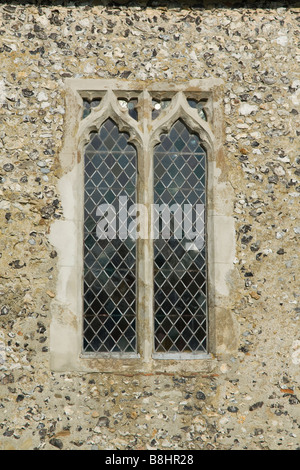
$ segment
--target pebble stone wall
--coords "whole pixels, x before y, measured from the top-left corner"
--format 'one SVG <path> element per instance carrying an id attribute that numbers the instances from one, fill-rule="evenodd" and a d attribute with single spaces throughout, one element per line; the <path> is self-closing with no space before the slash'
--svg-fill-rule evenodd
<path id="1" fill-rule="evenodd" d="M 300 449 L 300 326 L 299 253 L 300 222 L 299 215 L 300 185 L 299 119 L 300 89 L 299 64 L 299 31 L 300 9 L 291 2 L 260 2 L 231 5 L 196 2 L 119 2 L 91 1 L 79 2 L 11 2 L 0 3 L 0 449 L 35 450 L 170 449 L 285 449 Z M 49 363 L 49 304 L 56 294 L 57 254 L 47 239 L 51 224 L 64 216 L 57 186 L 61 173 L 59 158 L 65 127 L 64 80 L 69 77 L 177 81 L 215 77 L 224 81 L 224 147 L 229 179 L 235 194 L 234 214 L 236 231 L 236 277 L 230 280 L 233 284 L 232 310 L 239 328 L 239 349 L 231 356 L 211 358 L 213 373 L 165 374 L 108 374 L 52 373 Z"/>

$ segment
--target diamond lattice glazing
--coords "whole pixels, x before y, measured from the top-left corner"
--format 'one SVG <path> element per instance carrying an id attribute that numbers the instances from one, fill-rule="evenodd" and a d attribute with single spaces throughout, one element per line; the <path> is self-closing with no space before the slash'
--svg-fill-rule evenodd
<path id="1" fill-rule="evenodd" d="M 207 328 L 206 301 L 206 265 L 205 242 L 201 248 L 191 241 L 191 237 L 183 230 L 181 239 L 175 231 L 175 224 L 179 219 L 175 213 L 171 219 L 170 230 L 171 237 L 167 239 L 158 238 L 154 242 L 155 316 L 155 351 L 161 353 L 193 353 L 206 350 Z M 166 204 L 170 206 L 177 203 L 182 208 L 186 205 L 195 208 L 196 204 L 205 205 L 205 183 L 206 173 L 205 166 L 206 156 L 197 136 L 191 133 L 182 121 L 178 120 L 173 126 L 169 133 L 161 136 L 161 143 L 155 147 L 154 156 L 154 202 L 159 205 Z M 195 214 L 190 210 L 188 217 L 192 230 L 196 232 L 196 225 Z M 205 227 L 205 215 L 203 211 L 200 216 Z"/>
<path id="2" fill-rule="evenodd" d="M 96 209 L 102 204 L 111 204 L 115 209 L 116 215 L 119 208 L 120 196 L 126 196 L 128 205 L 135 204 L 136 172 L 136 150 L 128 141 L 128 134 L 120 133 L 116 124 L 109 118 L 101 127 L 98 133 L 93 133 L 88 144 L 85 149 L 85 181 L 84 226 L 84 352 L 119 353 L 131 353 L 136 351 L 136 324 L 135 301 L 136 297 L 135 254 L 135 241 L 129 238 L 121 239 L 117 236 L 100 239 L 96 229 L 100 219 Z M 107 224 L 107 230 L 111 229 L 117 221 L 116 217 L 111 224 Z M 123 227 L 119 224 L 115 229 L 121 231 Z"/>

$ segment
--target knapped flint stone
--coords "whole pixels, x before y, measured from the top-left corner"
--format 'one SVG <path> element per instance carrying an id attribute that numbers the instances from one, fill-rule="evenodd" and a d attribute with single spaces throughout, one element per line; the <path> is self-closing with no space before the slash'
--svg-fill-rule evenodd
<path id="1" fill-rule="evenodd" d="M 11 374 L 6 374 L 1 378 L 0 379 L 0 385 L 5 385 L 9 384 L 14 383 L 15 380 L 13 374 L 9 373 Z"/>
<path id="2" fill-rule="evenodd" d="M 7 315 L 9 312 L 9 308 L 7 306 L 3 306 L 0 311 L 0 315 L 3 316 Z"/>
<path id="3" fill-rule="evenodd" d="M 262 407 L 263 406 L 263 402 L 261 401 L 259 402 L 257 402 L 252 405 L 249 407 L 249 411 L 253 411 L 257 409 Z"/>
<path id="4" fill-rule="evenodd" d="M 61 440 L 56 438 L 51 438 L 49 442 L 51 445 L 61 450 L 62 448 L 63 450 L 63 444 Z"/>
<path id="5" fill-rule="evenodd" d="M 49 219 L 55 212 L 55 207 L 54 207 L 51 205 L 46 205 L 48 206 L 44 206 L 41 210 L 42 218 L 47 219 Z"/>
<path id="6" fill-rule="evenodd" d="M 103 417 L 100 417 L 98 421 L 97 426 L 102 427 L 109 427 L 109 423 L 110 423 L 109 419 L 105 416 L 101 416 Z"/>
<path id="7" fill-rule="evenodd" d="M 14 165 L 10 163 L 6 163 L 8 164 L 4 164 L 3 167 L 4 171 L 9 172 L 13 171 L 14 167 Z"/>
<path id="8" fill-rule="evenodd" d="M 203 393 L 205 392 L 199 391 L 196 393 L 196 398 L 199 400 L 204 400 L 206 399 L 206 395 Z"/>
<path id="9" fill-rule="evenodd" d="M 24 97 L 30 97 L 34 95 L 34 92 L 33 91 L 28 89 L 28 88 L 24 89 L 22 91 Z"/>
<path id="10" fill-rule="evenodd" d="M 230 406 L 226 409 L 230 412 L 233 413 L 237 413 L 239 409 L 238 407 L 234 406 Z"/>

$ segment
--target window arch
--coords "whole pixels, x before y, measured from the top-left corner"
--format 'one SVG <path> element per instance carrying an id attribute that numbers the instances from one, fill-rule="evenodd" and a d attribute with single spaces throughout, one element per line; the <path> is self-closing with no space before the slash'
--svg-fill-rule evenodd
<path id="1" fill-rule="evenodd" d="M 198 81 L 182 84 L 148 84 L 141 82 L 69 79 L 66 83 L 66 137 L 61 155 L 62 177 L 60 187 L 65 219 L 54 222 L 49 241 L 56 247 L 59 256 L 58 295 L 52 302 L 51 341 L 52 369 L 57 370 L 114 370 L 116 366 L 121 371 L 172 370 L 177 367 L 192 371 L 197 364 L 202 368 L 211 353 L 230 350 L 235 346 L 234 323 L 229 306 L 230 302 L 228 278 L 234 256 L 234 229 L 231 205 L 232 190 L 220 168 L 224 168 L 222 114 L 220 103 L 222 85 L 220 80 Z M 161 204 L 167 205 L 166 219 L 161 218 Z M 163 232 L 165 220 L 169 221 L 169 230 Z M 112 209 L 111 214 L 103 207 L 101 201 Z"/>

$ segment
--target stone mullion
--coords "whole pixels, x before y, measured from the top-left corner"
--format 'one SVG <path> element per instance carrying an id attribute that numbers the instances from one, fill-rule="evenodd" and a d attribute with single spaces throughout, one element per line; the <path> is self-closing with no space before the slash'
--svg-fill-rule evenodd
<path id="1" fill-rule="evenodd" d="M 151 98 L 150 94 L 144 90 L 139 100 L 139 122 L 142 129 L 143 138 L 141 147 L 138 151 L 138 179 L 137 192 L 138 202 L 142 204 L 146 207 L 148 216 L 148 226 L 147 235 L 145 238 L 137 240 L 137 285 L 138 292 L 137 303 L 137 317 L 138 349 L 143 361 L 149 363 L 153 350 L 153 337 L 154 331 L 153 308 L 154 290 L 153 267 L 153 243 L 151 237 L 151 223 L 150 219 L 151 215 L 151 208 L 153 201 L 153 145 L 150 139 L 150 134 L 149 130 L 151 123 L 151 115 L 152 111 Z"/>

